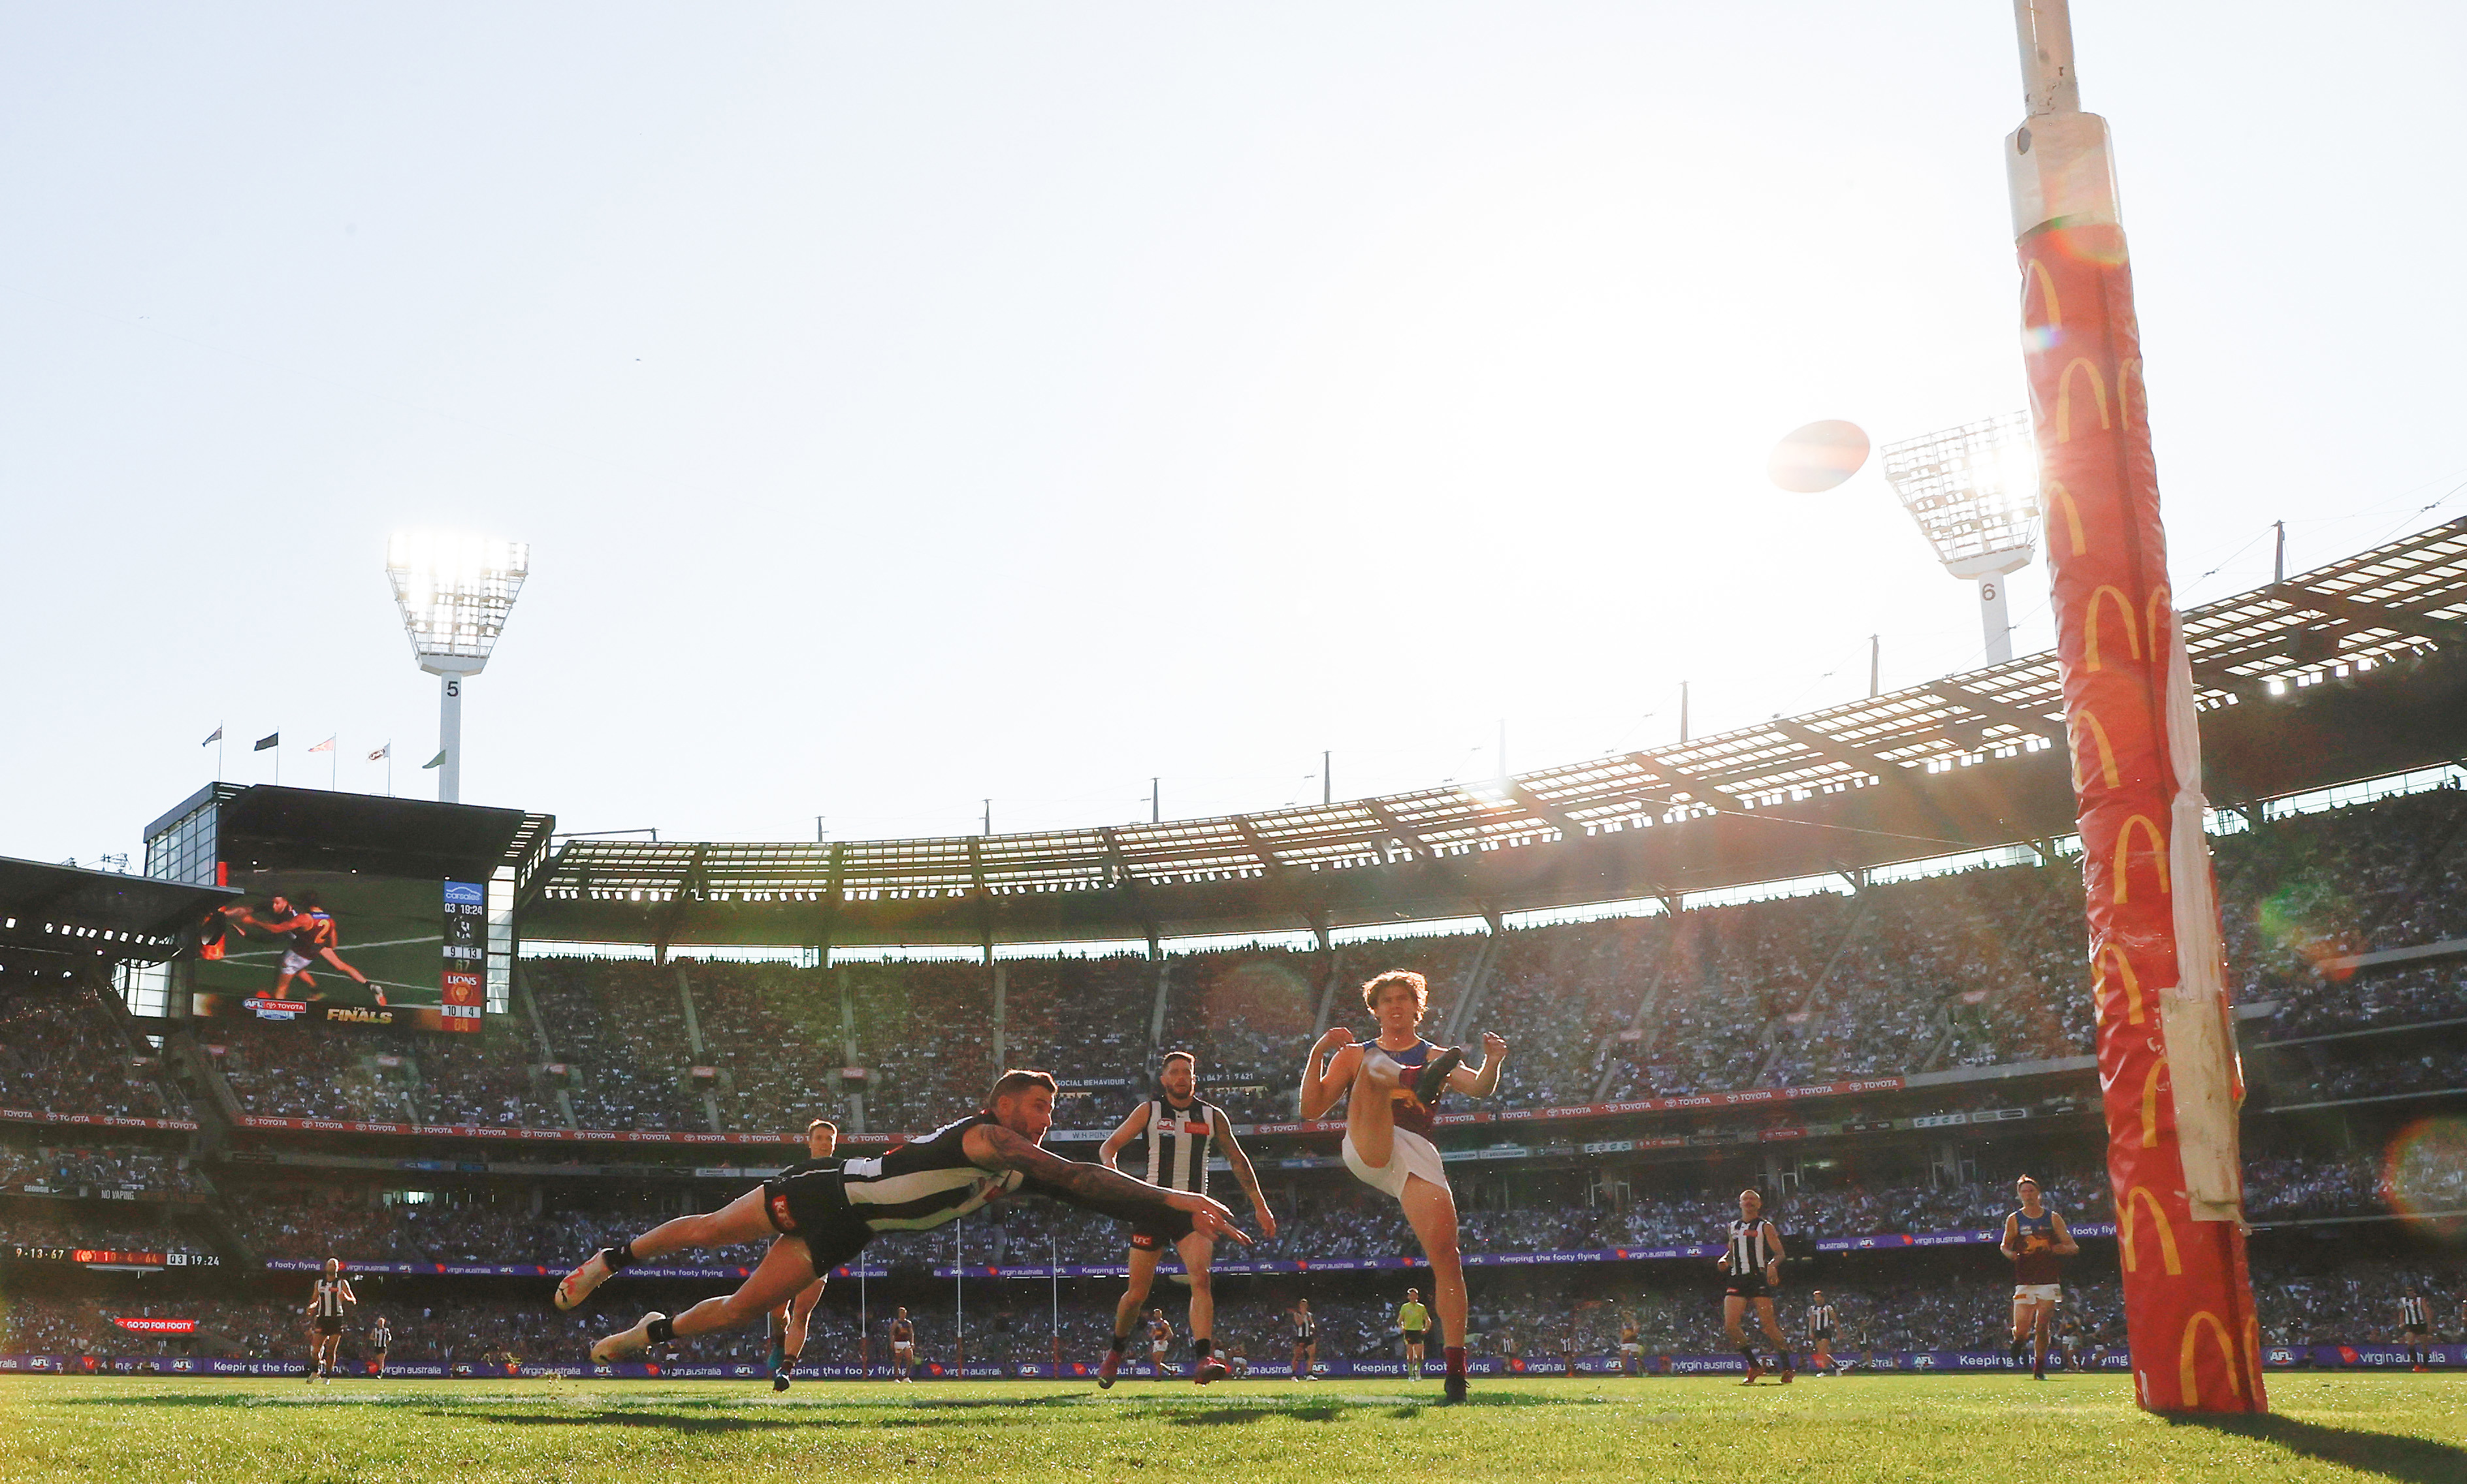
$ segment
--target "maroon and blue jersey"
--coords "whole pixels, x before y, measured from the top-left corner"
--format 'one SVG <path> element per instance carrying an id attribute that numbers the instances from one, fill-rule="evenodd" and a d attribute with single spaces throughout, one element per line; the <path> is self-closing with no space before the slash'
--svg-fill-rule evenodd
<path id="1" fill-rule="evenodd" d="M 1411 1085 L 1424 1066 L 1443 1049 L 1426 1039 L 1418 1040 L 1415 1046 L 1402 1052 L 1380 1046 L 1374 1038 L 1357 1045 L 1367 1057 L 1372 1050 L 1387 1056 L 1405 1070 L 1405 1084 L 1394 1090 L 1392 1095 L 1392 1115 L 1395 1127 L 1428 1136 L 1435 1127 L 1436 1106 L 1417 1099 Z"/>

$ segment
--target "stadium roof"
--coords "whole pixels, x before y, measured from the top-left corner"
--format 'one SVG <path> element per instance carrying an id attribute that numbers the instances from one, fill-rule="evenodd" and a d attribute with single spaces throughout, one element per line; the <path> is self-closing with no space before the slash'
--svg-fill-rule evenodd
<path id="1" fill-rule="evenodd" d="M 225 889 L 0 857 L 0 985 L 26 974 L 54 978 L 64 973 L 101 970 L 121 962 L 159 962 L 172 957 L 186 930 L 205 920 L 212 908 L 236 894 Z"/>
<path id="2" fill-rule="evenodd" d="M 2073 829 L 2056 656 L 2045 652 L 1905 689 L 1697 740 L 1474 784 L 1237 816 L 1018 834 L 812 844 L 572 841 L 532 881 L 519 912 L 525 938 L 662 944 L 982 944 L 1342 927 L 1675 894 L 2054 839 Z M 2206 773 L 2213 803 L 2237 804 L 2467 756 L 2467 522 L 2461 520 L 2185 613 L 2182 618 L 2204 712 Z"/>

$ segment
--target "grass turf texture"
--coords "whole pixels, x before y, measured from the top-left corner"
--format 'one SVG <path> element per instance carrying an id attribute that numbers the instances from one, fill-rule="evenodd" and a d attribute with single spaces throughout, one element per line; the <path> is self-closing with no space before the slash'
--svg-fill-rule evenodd
<path id="1" fill-rule="evenodd" d="M 0 1378 L 0 1480 L 600 1480 L 617 1481 L 913 1478 L 1249 1481 L 1413 1476 L 1450 1480 L 1935 1480 L 2003 1484 L 2015 1479 L 2467 1481 L 2467 1376 L 2284 1376 L 2274 1379 L 2277 1416 L 2235 1422 L 2172 1422 L 2137 1411 L 2120 1378 L 1852 1378 L 1745 1388 L 1715 1379 L 1478 1382 L 1471 1405 L 1437 1407 L 1435 1383 L 1125 1383 L 1105 1394 L 1089 1384 L 809 1383 L 779 1396 L 762 1383 L 416 1383 Z"/>

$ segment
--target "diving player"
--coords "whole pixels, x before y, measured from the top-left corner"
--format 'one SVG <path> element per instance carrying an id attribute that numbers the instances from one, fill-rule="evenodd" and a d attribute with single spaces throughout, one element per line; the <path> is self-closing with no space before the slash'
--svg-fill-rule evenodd
<path id="1" fill-rule="evenodd" d="M 828 1277 L 826 1273 L 766 1316 L 766 1330 L 773 1340 L 769 1360 L 775 1392 L 788 1390 L 796 1360 L 801 1357 L 807 1335 L 811 1313 L 823 1294 Z M 782 1178 L 822 1167 L 836 1152 L 837 1126 L 824 1119 L 810 1121 L 806 1131 L 808 1158 L 785 1167 L 780 1173 Z"/>
<path id="2" fill-rule="evenodd" d="M 616 1270 L 680 1250 L 774 1239 L 751 1276 L 732 1294 L 708 1298 L 680 1315 L 648 1313 L 632 1327 L 603 1337 L 590 1348 L 592 1361 L 602 1364 L 681 1338 L 747 1325 L 858 1254 L 879 1230 L 929 1230 L 1022 1190 L 1159 1230 L 1177 1239 L 1192 1229 L 1249 1243 L 1225 1207 L 1196 1192 L 1166 1191 L 1090 1163 L 1061 1158 L 1039 1146 L 1051 1125 L 1057 1082 L 1045 1071 L 1009 1070 L 997 1079 L 982 1111 L 888 1152 L 767 1180 L 713 1213 L 680 1217 L 621 1246 L 600 1249 L 558 1282 L 555 1306 L 570 1311 Z"/>
<path id="3" fill-rule="evenodd" d="M 1439 1047 L 1421 1037 L 1417 1028 L 1427 1013 L 1427 980 L 1419 974 L 1395 969 L 1373 978 L 1362 987 L 1363 1001 L 1381 1027 L 1375 1038 L 1356 1044 L 1347 1027 L 1331 1027 L 1311 1049 L 1301 1075 L 1299 1113 L 1304 1119 L 1318 1118 L 1343 1098 L 1348 1103 L 1342 1157 L 1357 1179 L 1398 1199 L 1431 1266 L 1445 1355 L 1444 1403 L 1460 1403 L 1465 1398 L 1466 1295 L 1460 1262 L 1457 1210 L 1438 1153 L 1430 1139 L 1437 1098 L 1449 1087 L 1478 1098 L 1490 1096 L 1504 1068 L 1508 1045 L 1495 1033 L 1482 1035 L 1484 1061 L 1479 1072 L 1464 1067 L 1462 1049 Z"/>
<path id="4" fill-rule="evenodd" d="M 1223 1111 L 1195 1097 L 1196 1061 L 1190 1052 L 1176 1050 L 1164 1057 L 1157 1079 L 1164 1095 L 1142 1102 L 1101 1144 L 1097 1162 L 1111 1169 L 1133 1139 L 1143 1140 L 1145 1182 L 1162 1188 L 1208 1194 L 1211 1152 L 1221 1143 L 1225 1158 L 1257 1216 L 1262 1237 L 1274 1237 L 1279 1226 L 1251 1164 Z M 1164 1232 L 1135 1226 L 1129 1238 L 1128 1285 L 1116 1309 L 1111 1342 L 1097 1373 L 1100 1390 L 1112 1386 L 1141 1307 L 1147 1299 L 1160 1260 L 1168 1245 L 1181 1256 L 1189 1284 L 1189 1322 L 1194 1357 L 1193 1383 L 1204 1385 L 1230 1373 L 1213 1352 L 1212 1240 L 1196 1230 L 1169 1244 Z"/>
<path id="5" fill-rule="evenodd" d="M 2079 1252 L 2061 1216 L 2045 1206 L 2038 1182 L 2026 1175 L 2015 1181 L 2020 1207 L 2007 1215 L 2000 1249 L 2015 1266 L 2010 1359 L 2017 1365 L 2026 1352 L 2031 1356 L 2033 1379 L 2044 1380 L 2053 1315 L 2061 1300 L 2061 1259 Z"/>
<path id="6" fill-rule="evenodd" d="M 1716 1260 L 1725 1279 L 1724 1317 L 1726 1336 L 1747 1361 L 1747 1373 L 1742 1384 L 1753 1385 L 1766 1373 L 1742 1325 L 1750 1303 L 1754 1304 L 1762 1330 L 1777 1353 L 1780 1383 L 1787 1384 L 1795 1379 L 1795 1366 L 1776 1315 L 1773 1293 L 1779 1286 L 1779 1264 L 1786 1258 L 1777 1226 L 1762 1215 L 1761 1193 L 1750 1188 L 1739 1193 L 1739 1218 L 1728 1224 L 1725 1254 Z"/>

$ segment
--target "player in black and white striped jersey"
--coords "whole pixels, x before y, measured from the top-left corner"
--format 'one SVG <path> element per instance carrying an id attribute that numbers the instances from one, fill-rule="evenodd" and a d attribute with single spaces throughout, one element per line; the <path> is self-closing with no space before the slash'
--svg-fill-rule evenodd
<path id="1" fill-rule="evenodd" d="M 1158 1071 L 1161 1095 L 1144 1101 L 1123 1120 L 1099 1148 L 1098 1163 L 1114 1168 L 1133 1139 L 1144 1140 L 1144 1180 L 1151 1186 L 1208 1194 L 1211 1158 L 1220 1143 L 1231 1170 L 1252 1203 L 1264 1237 L 1274 1237 L 1278 1225 L 1250 1163 L 1222 1110 L 1196 1098 L 1196 1062 L 1190 1052 L 1177 1050 L 1166 1054 Z M 1196 1230 L 1177 1239 L 1165 1231 L 1135 1225 L 1130 1239 L 1127 1290 L 1118 1304 L 1111 1343 L 1098 1369 L 1100 1390 L 1112 1386 L 1165 1249 L 1170 1245 L 1182 1259 L 1190 1285 L 1189 1322 L 1194 1359 L 1193 1383 L 1204 1385 L 1228 1374 L 1230 1368 L 1213 1354 L 1212 1240 Z"/>
<path id="2" fill-rule="evenodd" d="M 648 1313 L 633 1327 L 602 1338 L 590 1348 L 593 1362 L 603 1363 L 692 1335 L 746 1326 L 858 1255 L 877 1231 L 932 1229 L 1022 1190 L 1181 1236 L 1195 1230 L 1249 1243 L 1223 1205 L 1197 1192 L 1165 1190 L 1098 1165 L 1066 1159 L 1039 1147 L 1050 1127 L 1057 1084 L 1044 1071 L 1011 1070 L 998 1078 L 983 1110 L 880 1156 L 852 1158 L 769 1180 L 714 1213 L 676 1218 L 625 1244 L 597 1252 L 557 1283 L 554 1300 L 560 1310 L 577 1307 L 606 1278 L 629 1266 L 690 1248 L 718 1248 L 772 1237 L 771 1246 L 747 1281 L 729 1296 L 709 1298 L 680 1315 Z"/>
<path id="3" fill-rule="evenodd" d="M 315 1332 L 312 1362 L 304 1380 L 311 1383 L 323 1378 L 330 1383 L 332 1367 L 337 1354 L 347 1305 L 356 1304 L 356 1298 L 337 1258 L 328 1257 L 313 1289 L 307 1311 Z"/>
<path id="4" fill-rule="evenodd" d="M 1811 1302 L 1806 1315 L 1807 1337 L 1813 1369 L 1818 1376 L 1840 1373 L 1831 1354 L 1831 1346 L 1838 1325 L 1837 1310 L 1821 1290 L 1811 1292 Z"/>
<path id="5" fill-rule="evenodd" d="M 1724 1317 L 1727 1338 L 1745 1359 L 1748 1370 L 1742 1384 L 1753 1384 L 1766 1373 L 1745 1331 L 1744 1318 L 1752 1302 L 1762 1329 L 1777 1353 L 1780 1383 L 1788 1385 L 1796 1376 L 1791 1355 L 1777 1317 L 1773 1294 L 1779 1286 L 1779 1268 L 1785 1256 L 1777 1227 L 1762 1215 L 1761 1193 L 1752 1189 L 1739 1193 L 1739 1218 L 1728 1224 L 1725 1252 L 1717 1261 L 1725 1280 Z"/>
<path id="6" fill-rule="evenodd" d="M 2424 1372 L 2432 1339 L 2429 1307 L 2419 1289 L 2410 1284 L 2405 1291 L 2400 1302 L 2402 1342 L 2408 1350 L 2410 1367 L 2415 1372 Z"/>
<path id="7" fill-rule="evenodd" d="M 374 1367 L 373 1374 L 378 1377 L 384 1376 L 393 1336 L 390 1321 L 385 1315 L 379 1315 L 371 1328 L 369 1343 Z"/>

